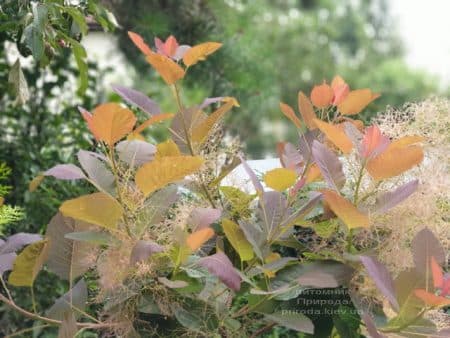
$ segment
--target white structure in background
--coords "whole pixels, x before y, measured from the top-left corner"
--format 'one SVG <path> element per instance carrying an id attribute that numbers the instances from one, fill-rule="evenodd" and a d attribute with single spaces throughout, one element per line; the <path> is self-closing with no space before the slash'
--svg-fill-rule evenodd
<path id="1" fill-rule="evenodd" d="M 235 168 L 232 172 L 223 179 L 221 183 L 222 186 L 233 186 L 238 188 L 247 193 L 252 194 L 257 193 L 248 175 L 241 164 Z M 255 172 L 258 177 L 262 177 L 266 172 L 276 168 L 281 168 L 281 164 L 279 158 L 267 158 L 269 159 L 257 160 L 251 160 L 247 161 L 247 163 L 251 169 Z M 263 185 L 264 187 L 264 182 L 261 182 Z"/>
<path id="2" fill-rule="evenodd" d="M 95 31 L 90 33 L 82 40 L 82 44 L 86 49 L 88 60 L 96 62 L 100 70 L 104 73 L 102 86 L 111 91 L 111 84 L 119 84 L 125 86 L 132 86 L 135 73 L 135 69 L 129 64 L 119 48 L 118 43 L 118 39 L 115 35 L 106 33 L 99 31 Z"/>

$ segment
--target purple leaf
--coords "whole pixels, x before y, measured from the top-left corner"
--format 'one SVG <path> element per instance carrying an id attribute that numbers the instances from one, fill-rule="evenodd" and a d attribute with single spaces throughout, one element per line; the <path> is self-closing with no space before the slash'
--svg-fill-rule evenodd
<path id="1" fill-rule="evenodd" d="M 211 98 L 207 98 L 199 105 L 199 109 L 203 109 L 208 106 L 214 103 L 220 102 L 225 98 L 223 97 L 215 97 Z"/>
<path id="2" fill-rule="evenodd" d="M 300 276 L 297 280 L 301 286 L 305 286 L 317 288 L 335 288 L 339 286 L 338 282 L 333 275 L 321 271 L 317 271 L 311 270 L 313 271 L 308 271 Z"/>
<path id="3" fill-rule="evenodd" d="M 86 242 L 77 241 L 64 237 L 70 233 L 87 231 L 91 229 L 92 225 L 63 216 L 61 213 L 57 213 L 50 221 L 47 227 L 46 233 L 46 237 L 50 239 L 48 253 L 47 265 L 50 270 L 63 279 L 71 281 L 85 273 L 90 267 L 93 261 L 89 258 L 95 251 L 96 246 Z"/>
<path id="4" fill-rule="evenodd" d="M 386 336 L 380 333 L 376 327 L 374 322 L 372 318 L 369 314 L 365 313 L 361 316 L 366 326 L 366 328 L 371 337 L 372 338 L 387 338 Z"/>
<path id="5" fill-rule="evenodd" d="M 288 226 L 290 225 L 297 220 L 302 217 L 304 217 L 315 208 L 317 204 L 321 201 L 322 197 L 322 194 L 317 192 L 313 192 L 310 197 L 310 198 L 301 208 L 294 212 L 288 217 L 283 221 L 282 227 Z"/>
<path id="6" fill-rule="evenodd" d="M 366 268 L 367 272 L 383 295 L 387 298 L 393 308 L 397 311 L 399 310 L 399 305 L 397 300 L 394 282 L 392 278 L 390 273 L 384 265 L 382 264 L 375 258 L 367 256 L 360 256 L 360 260 L 364 266 Z"/>
<path id="7" fill-rule="evenodd" d="M 189 225 L 193 226 L 194 230 L 199 230 L 209 226 L 210 225 L 215 222 L 220 218 L 222 212 L 220 209 L 208 208 L 195 208 L 191 213 L 188 220 Z"/>
<path id="8" fill-rule="evenodd" d="M 152 254 L 161 252 L 163 251 L 163 247 L 156 243 L 151 241 L 149 241 L 139 240 L 134 246 L 131 253 L 130 258 L 130 265 L 134 266 L 136 263 L 144 261 L 148 259 Z"/>
<path id="9" fill-rule="evenodd" d="M 78 160 L 82 167 L 88 175 L 89 179 L 95 183 L 98 187 L 110 193 L 114 192 L 114 183 L 115 179 L 113 174 L 107 167 L 102 159 L 97 153 L 84 150 L 80 150 L 77 155 Z"/>
<path id="10" fill-rule="evenodd" d="M 120 85 L 112 85 L 112 89 L 127 102 L 138 107 L 142 110 L 150 115 L 156 115 L 161 113 L 161 110 L 158 104 L 154 101 L 141 92 L 134 89 L 125 87 Z"/>
<path id="11" fill-rule="evenodd" d="M 186 52 L 192 47 L 188 45 L 180 45 L 177 49 L 175 53 L 171 58 L 177 61 L 181 60 Z"/>
<path id="12" fill-rule="evenodd" d="M 153 160 L 156 150 L 155 146 L 147 142 L 139 140 L 132 140 L 130 141 L 122 141 L 117 144 L 116 147 L 120 159 L 130 165 L 140 166 L 149 161 Z"/>
<path id="13" fill-rule="evenodd" d="M 301 312 L 289 311 L 285 311 L 277 312 L 270 314 L 265 314 L 265 318 L 287 328 L 297 331 L 312 334 L 314 333 L 314 325 L 312 321 L 307 317 L 302 314 Z"/>
<path id="14" fill-rule="evenodd" d="M 212 274 L 218 277 L 225 285 L 234 290 L 237 291 L 240 289 L 241 279 L 240 275 L 236 272 L 234 267 L 228 257 L 222 252 L 219 252 L 213 255 L 201 258 L 198 263 L 201 266 L 207 269 Z"/>
<path id="15" fill-rule="evenodd" d="M 247 174 L 250 178 L 254 187 L 257 192 L 257 193 L 261 193 L 264 191 L 263 187 L 261 183 L 256 176 L 256 175 L 253 170 L 252 170 L 244 159 L 240 156 L 239 157 L 240 159 L 243 167 Z"/>
<path id="16" fill-rule="evenodd" d="M 431 269 L 430 266 L 430 262 L 432 255 L 436 260 L 439 265 L 444 265 L 445 259 L 445 252 L 439 241 L 435 236 L 427 227 L 418 232 L 412 242 L 412 246 L 413 258 L 415 265 L 416 271 L 424 275 L 428 278 L 427 273 L 430 274 Z"/>
<path id="17" fill-rule="evenodd" d="M 244 233 L 245 236 L 252 246 L 255 253 L 262 261 L 269 252 L 269 249 L 266 240 L 266 236 L 257 224 L 252 222 L 248 222 L 244 220 L 240 220 L 239 223 L 240 227 Z"/>
<path id="18" fill-rule="evenodd" d="M 17 251 L 21 249 L 22 247 L 33 243 L 42 240 L 42 236 L 37 234 L 23 233 L 18 233 L 7 238 L 6 242 L 1 246 L 0 247 L 0 254 L 12 253 Z"/>
<path id="19" fill-rule="evenodd" d="M 287 202 L 285 198 L 282 193 L 275 191 L 264 192 L 264 193 L 260 199 L 260 215 L 264 225 L 265 225 L 265 232 L 267 237 L 270 237 L 273 233 L 280 225 L 286 212 L 287 206 Z"/>
<path id="20" fill-rule="evenodd" d="M 11 270 L 12 270 L 14 261 L 17 256 L 16 253 L 8 253 L 4 254 L 0 254 L 0 276 L 2 276 L 4 272 Z"/>
<path id="21" fill-rule="evenodd" d="M 337 191 L 345 184 L 345 176 L 343 172 L 342 164 L 337 156 L 325 146 L 318 141 L 314 141 L 312 145 L 312 151 L 313 157 L 319 168 L 323 176 L 327 182 L 329 187 Z"/>
<path id="22" fill-rule="evenodd" d="M 170 132 L 173 140 L 179 148 L 183 153 L 188 153 L 189 149 L 187 145 L 187 141 L 188 137 L 191 137 L 191 131 L 203 121 L 207 116 L 204 112 L 199 109 L 198 110 L 198 106 L 194 106 L 187 109 L 178 112 L 172 120 L 170 128 Z"/>
<path id="23" fill-rule="evenodd" d="M 386 193 L 378 197 L 377 201 L 374 207 L 375 208 L 374 212 L 383 213 L 394 207 L 409 197 L 413 193 L 417 190 L 419 182 L 417 179 L 405 184 L 399 187 L 392 191 Z"/>
<path id="24" fill-rule="evenodd" d="M 88 115 L 86 116 L 92 117 L 92 115 L 89 111 L 84 108 L 80 106 L 77 107 L 80 113 L 83 114 Z"/>
<path id="25" fill-rule="evenodd" d="M 54 304 L 46 312 L 48 317 L 57 320 L 64 320 L 64 315 L 72 311 L 71 302 L 74 307 L 83 311 L 85 310 L 88 295 L 87 286 L 83 278 L 79 280 L 72 289 L 56 300 Z"/>
<path id="26" fill-rule="evenodd" d="M 287 142 L 284 146 L 280 155 L 280 162 L 282 163 L 283 167 L 295 170 L 297 174 L 301 174 L 300 169 L 301 169 L 301 165 L 304 160 L 302 156 L 298 151 L 293 144 Z"/>
<path id="27" fill-rule="evenodd" d="M 299 140 L 299 152 L 302 156 L 305 161 L 306 162 L 310 161 L 312 156 L 312 145 L 314 141 L 317 137 L 318 133 L 317 129 L 312 131 L 308 131 L 300 135 Z"/>
<path id="28" fill-rule="evenodd" d="M 58 179 L 64 180 L 68 180 L 85 179 L 86 177 L 83 172 L 80 168 L 72 164 L 60 164 L 51 168 L 44 172 L 45 177 L 46 176 L 52 176 Z"/>

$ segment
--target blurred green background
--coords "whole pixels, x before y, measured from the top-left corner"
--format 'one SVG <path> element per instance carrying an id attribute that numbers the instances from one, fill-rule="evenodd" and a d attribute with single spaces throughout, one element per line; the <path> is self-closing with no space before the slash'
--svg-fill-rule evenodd
<path id="1" fill-rule="evenodd" d="M 3 183 L 11 187 L 5 202 L 23 207 L 25 215 L 21 222 L 0 226 L 0 237 L 21 231 L 42 232 L 62 201 L 87 191 L 88 187 L 79 183 L 46 180 L 35 193 L 28 192 L 28 182 L 40 172 L 59 163 L 76 162 L 76 151 L 92 147 L 89 134 L 76 108 L 79 104 L 89 110 L 102 101 L 119 99 L 109 89 L 112 82 L 127 85 L 144 92 L 162 105 L 164 111 L 176 111 L 170 91 L 127 37 L 128 30 L 140 33 L 151 46 L 155 37 L 166 38 L 172 33 L 181 44 L 194 44 L 207 41 L 223 42 L 223 47 L 206 61 L 192 68 L 183 83 L 183 97 L 190 104 L 200 103 L 205 97 L 222 96 L 235 96 L 242 106 L 230 112 L 225 123 L 228 133 L 239 136 L 249 158 L 260 158 L 274 155 L 276 141 L 295 140 L 295 130 L 279 111 L 278 104 L 282 101 L 296 107 L 297 92 L 301 90 L 308 94 L 313 85 L 339 74 L 354 88 L 368 87 L 382 94 L 363 115 L 365 122 L 389 106 L 401 106 L 407 102 L 420 100 L 431 95 L 448 95 L 449 91 L 436 76 L 409 66 L 406 60 L 406 49 L 390 7 L 393 2 L 386 0 L 255 0 L 251 1 L 233 0 L 83 0 L 73 1 L 51 0 L 3 0 L 0 4 L 0 161 L 12 169 L 12 173 Z M 44 293 L 44 297 L 39 299 L 40 309 L 52 303 L 52 296 L 64 288 L 44 272 L 44 277 L 38 282 L 36 294 Z M 0 327 L 9 332 L 32 325 L 0 305 Z M 19 55 L 28 95 L 26 102 L 17 102 L 18 86 L 17 78 L 10 79 L 12 67 Z M 38 3 L 42 5 L 57 4 L 61 10 L 49 10 L 42 18 L 35 8 Z M 20 290 L 14 290 L 26 307 L 29 298 Z M 161 141 L 165 136 L 159 129 L 151 137 Z M 85 59 L 81 45 L 88 53 Z"/>

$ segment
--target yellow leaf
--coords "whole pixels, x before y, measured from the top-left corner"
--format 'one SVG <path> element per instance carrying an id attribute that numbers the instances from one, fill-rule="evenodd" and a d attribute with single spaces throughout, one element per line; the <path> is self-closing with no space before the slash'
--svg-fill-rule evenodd
<path id="1" fill-rule="evenodd" d="M 324 190 L 320 192 L 323 192 L 324 199 L 332 211 L 347 225 L 349 229 L 361 227 L 369 227 L 369 217 L 365 214 L 359 211 L 354 205 L 334 191 L 330 190 Z"/>
<path id="2" fill-rule="evenodd" d="M 136 122 L 136 118 L 132 111 L 123 107 L 116 103 L 105 103 L 96 107 L 93 113 L 89 127 L 98 140 L 102 141 L 111 146 L 132 131 L 133 128 Z"/>
<path id="3" fill-rule="evenodd" d="M 169 85 L 171 85 L 175 83 L 179 80 L 183 78 L 185 74 L 183 68 L 169 58 L 163 55 L 151 52 L 153 53 L 147 55 L 146 59 L 152 66 L 161 76 L 165 82 Z"/>
<path id="4" fill-rule="evenodd" d="M 127 140 L 129 141 L 134 140 L 146 141 L 145 137 L 144 137 L 139 133 L 131 132 L 133 133 L 131 133 L 127 136 Z"/>
<path id="5" fill-rule="evenodd" d="M 45 177 L 44 175 L 39 175 L 34 178 L 33 179 L 29 184 L 29 190 L 30 192 L 34 192 L 39 186 Z"/>
<path id="6" fill-rule="evenodd" d="M 280 109 L 285 116 L 294 123 L 295 126 L 299 129 L 301 129 L 302 125 L 301 121 L 300 120 L 296 115 L 293 109 L 288 105 L 284 103 L 280 102 Z"/>
<path id="7" fill-rule="evenodd" d="M 218 109 L 208 116 L 198 124 L 195 128 L 192 133 L 192 141 L 198 144 L 203 143 L 206 138 L 215 125 L 224 115 L 227 112 L 234 106 L 239 106 L 238 102 L 233 98 L 224 98 L 225 103 L 218 108 Z"/>
<path id="8" fill-rule="evenodd" d="M 193 251 L 195 251 L 203 245 L 203 244 L 214 236 L 214 232 L 211 228 L 207 227 L 192 233 L 187 237 L 186 242 L 189 248 Z"/>
<path id="9" fill-rule="evenodd" d="M 223 219 L 222 223 L 222 227 L 226 236 L 230 243 L 239 255 L 241 260 L 242 261 L 246 261 L 251 260 L 254 256 L 253 250 L 251 245 L 246 238 L 244 233 L 236 223 L 228 219 Z"/>
<path id="10" fill-rule="evenodd" d="M 277 168 L 267 172 L 264 176 L 264 181 L 267 186 L 277 191 L 282 192 L 289 188 L 296 182 L 297 176 L 296 172 L 294 170 L 283 168 Z"/>
<path id="11" fill-rule="evenodd" d="M 35 279 L 47 258 L 48 254 L 48 240 L 43 240 L 41 241 L 35 242 L 27 246 L 17 257 L 14 262 L 13 269 L 9 277 L 8 281 L 11 285 L 31 287 L 33 284 Z"/>
<path id="12" fill-rule="evenodd" d="M 60 206 L 59 210 L 67 217 L 69 217 L 107 228 L 117 228 L 118 223 L 123 214 L 123 210 L 120 204 L 116 200 L 106 193 L 99 192 L 88 195 L 86 195 L 66 201 Z"/>
<path id="13" fill-rule="evenodd" d="M 320 108 L 324 108 L 328 107 L 331 103 L 334 95 L 333 90 L 329 84 L 323 83 L 323 84 L 316 86 L 312 89 L 310 97 L 312 102 L 316 107 Z"/>
<path id="14" fill-rule="evenodd" d="M 167 141 L 160 143 L 157 145 L 157 149 L 156 158 L 171 156 L 180 156 L 181 154 L 180 150 L 176 144 L 172 139 L 168 139 Z"/>
<path id="15" fill-rule="evenodd" d="M 146 196 L 170 183 L 172 183 L 182 179 L 186 176 L 195 173 L 202 165 L 204 161 L 200 156 L 171 156 L 169 157 L 163 157 L 157 158 L 139 168 L 136 174 L 135 180 L 138 187 L 144 194 Z"/>
<path id="16" fill-rule="evenodd" d="M 167 113 L 165 114 L 161 114 L 155 115 L 151 117 L 145 121 L 132 132 L 135 133 L 137 134 L 140 133 L 146 128 L 156 123 L 172 118 L 174 115 L 175 114 Z"/>
<path id="17" fill-rule="evenodd" d="M 359 89 L 349 92 L 348 94 L 342 102 L 338 105 L 338 109 L 341 114 L 346 115 L 353 115 L 357 114 L 363 110 L 367 105 L 380 96 L 379 94 L 375 94 L 369 89 Z"/>
<path id="18" fill-rule="evenodd" d="M 308 168 L 306 175 L 306 183 L 309 183 L 320 180 L 322 176 L 321 173 L 321 172 L 317 164 L 315 163 Z"/>
<path id="19" fill-rule="evenodd" d="M 314 119 L 315 124 L 328 139 L 330 141 L 345 154 L 347 154 L 351 152 L 353 146 L 351 140 L 347 136 L 344 131 L 339 128 L 339 127 L 320 120 L 318 119 Z"/>
<path id="20" fill-rule="evenodd" d="M 281 259 L 281 257 L 279 253 L 275 252 L 272 252 L 266 256 L 264 260 L 266 264 L 276 261 L 280 259 Z"/>
<path id="21" fill-rule="evenodd" d="M 184 54 L 183 59 L 184 64 L 188 67 L 193 65 L 200 61 L 205 60 L 207 56 L 213 53 L 223 45 L 221 43 L 213 42 L 207 42 L 192 47 Z"/>
<path id="22" fill-rule="evenodd" d="M 416 145 L 408 146 L 402 146 L 395 142 L 393 142 L 388 146 L 386 150 L 374 158 L 369 160 L 366 166 L 366 168 L 370 175 L 376 180 L 382 180 L 396 176 L 422 162 L 424 156 L 422 148 Z M 401 139 L 399 143 L 403 142 Z"/>
<path id="23" fill-rule="evenodd" d="M 315 124 L 314 119 L 317 118 L 312 105 L 310 101 L 304 93 L 300 91 L 298 94 L 298 105 L 300 113 L 306 125 L 310 130 L 317 129 L 317 127 Z"/>

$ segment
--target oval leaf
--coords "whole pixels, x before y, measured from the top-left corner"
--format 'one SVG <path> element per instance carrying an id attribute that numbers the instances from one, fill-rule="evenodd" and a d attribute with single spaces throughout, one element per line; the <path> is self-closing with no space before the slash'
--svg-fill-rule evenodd
<path id="1" fill-rule="evenodd" d="M 33 285 L 34 281 L 42 267 L 47 257 L 48 242 L 46 239 L 41 241 L 35 242 L 27 246 L 17 257 L 14 262 L 13 269 L 9 277 L 8 281 L 11 285 L 18 286 L 23 286 L 30 287 Z"/>
<path id="2" fill-rule="evenodd" d="M 275 190 L 275 191 L 282 192 L 289 188 L 295 184 L 297 178 L 297 174 L 294 170 L 283 168 L 277 168 L 267 172 L 264 176 L 264 181 L 267 186 Z"/>
<path id="3" fill-rule="evenodd" d="M 301 117 L 302 116 L 303 120 L 308 128 L 309 130 L 317 129 L 317 127 L 314 121 L 317 117 L 314 111 L 312 104 L 304 93 L 300 91 L 298 94 L 298 106 Z"/>
<path id="4" fill-rule="evenodd" d="M 151 162 L 148 163 L 139 168 L 136 174 L 135 180 L 138 187 L 146 196 L 170 183 L 181 180 L 188 175 L 192 174 L 199 170 L 205 160 L 198 156 L 174 156 L 172 157 L 165 157 L 157 158 Z"/>
<path id="5" fill-rule="evenodd" d="M 225 234 L 230 243 L 239 255 L 241 260 L 242 261 L 246 261 L 251 260 L 254 256 L 253 250 L 251 245 L 246 238 L 244 233 L 237 224 L 232 221 L 228 219 L 224 219 L 222 222 L 222 227 Z"/>
<path id="6" fill-rule="evenodd" d="M 226 285 L 230 288 L 236 291 L 240 290 L 241 279 L 240 275 L 236 272 L 234 267 L 228 257 L 222 252 L 219 252 L 213 255 L 201 258 L 198 263 L 201 266 L 207 269 L 212 274 L 216 276 Z"/>
<path id="7" fill-rule="evenodd" d="M 343 170 L 342 164 L 337 156 L 325 146 L 318 141 L 314 141 L 312 147 L 312 151 L 313 157 L 330 188 L 339 191 L 340 187 L 341 189 L 345 183 L 345 176 Z"/>
<path id="8" fill-rule="evenodd" d="M 187 237 L 186 242 L 188 246 L 192 251 L 196 251 L 198 249 L 206 242 L 213 237 L 215 233 L 214 232 L 211 228 L 204 228 L 202 229 L 194 232 Z"/>
<path id="9" fill-rule="evenodd" d="M 328 107 L 331 103 L 333 99 L 334 94 L 332 89 L 330 85 L 323 83 L 323 84 L 316 86 L 312 89 L 310 97 L 312 102 L 316 107 L 320 108 L 324 108 Z"/>
<path id="10" fill-rule="evenodd" d="M 358 90 L 350 91 L 344 100 L 338 105 L 338 109 L 341 114 L 346 115 L 353 115 L 357 114 L 363 110 L 366 106 L 374 100 L 379 97 L 379 94 L 375 94 L 369 89 L 360 89 Z"/>
<path id="11" fill-rule="evenodd" d="M 183 59 L 184 64 L 188 67 L 206 59 L 207 56 L 213 53 L 223 45 L 221 43 L 213 42 L 207 42 L 194 46 L 185 52 Z"/>
<path id="12" fill-rule="evenodd" d="M 154 53 L 148 54 L 146 58 L 147 62 L 151 64 L 154 69 L 159 73 L 165 82 L 169 85 L 175 84 L 179 80 L 183 78 L 186 72 L 176 63 L 169 58 L 163 55 Z"/>
<path id="13" fill-rule="evenodd" d="M 121 219 L 123 212 L 121 205 L 112 197 L 104 193 L 99 192 L 88 195 L 86 195 L 70 200 L 64 202 L 59 209 L 65 216 L 97 225 L 107 228 L 116 228 L 120 219 Z"/>
<path id="14" fill-rule="evenodd" d="M 336 126 L 322 121 L 318 119 L 313 119 L 316 125 L 327 138 L 330 141 L 339 149 L 345 154 L 347 154 L 351 152 L 353 145 L 351 141 L 347 136 L 344 131 L 340 129 Z"/>
<path id="15" fill-rule="evenodd" d="M 136 118 L 132 111 L 123 107 L 116 103 L 106 103 L 97 106 L 93 112 L 90 127 L 93 133 L 97 137 L 99 141 L 103 141 L 110 146 L 111 146 L 131 132 L 136 122 Z"/>
<path id="16" fill-rule="evenodd" d="M 359 211 L 354 205 L 334 191 L 330 190 L 323 190 L 322 192 L 325 200 L 333 212 L 347 225 L 349 229 L 361 227 L 369 227 L 369 217 L 365 214 Z"/>
<path id="17" fill-rule="evenodd" d="M 300 120 L 297 116 L 292 108 L 288 105 L 284 103 L 280 102 L 280 109 L 285 116 L 294 123 L 295 126 L 300 129 L 302 126 L 302 124 Z"/>
<path id="18" fill-rule="evenodd" d="M 82 179 L 86 178 L 86 177 L 81 169 L 75 165 L 71 164 L 59 164 L 44 172 L 43 176 L 52 176 L 58 179 L 65 180 L 71 180 Z"/>

